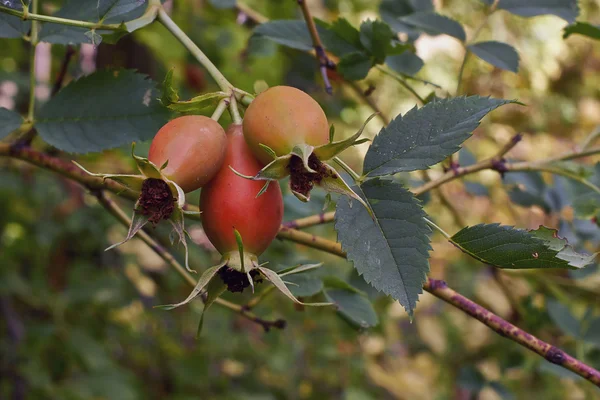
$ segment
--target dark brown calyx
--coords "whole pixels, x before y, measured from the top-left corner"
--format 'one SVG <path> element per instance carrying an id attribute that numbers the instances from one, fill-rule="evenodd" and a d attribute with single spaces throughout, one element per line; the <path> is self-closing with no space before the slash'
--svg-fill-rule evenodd
<path id="1" fill-rule="evenodd" d="M 301 194 L 307 197 L 315 184 L 319 184 L 323 179 L 332 176 L 332 172 L 313 154 L 309 155 L 308 163 L 309 167 L 317 173 L 308 172 L 304 166 L 302 159 L 296 155 L 292 155 L 288 167 L 290 171 L 290 187 L 293 191 Z"/>
<path id="2" fill-rule="evenodd" d="M 250 283 L 248 279 L 247 274 L 240 272 L 234 269 L 227 266 L 223 266 L 218 272 L 219 275 L 223 283 L 227 285 L 227 290 L 233 293 L 237 292 L 242 293 L 246 287 L 250 286 Z M 250 275 L 255 283 L 261 283 L 262 281 L 260 274 L 257 270 L 250 271 Z"/>
<path id="3" fill-rule="evenodd" d="M 149 217 L 148 221 L 156 224 L 162 220 L 170 218 L 175 206 L 175 200 L 167 183 L 161 179 L 149 178 L 142 183 L 142 188 L 140 196 L 138 200 L 138 205 L 136 212 Z"/>

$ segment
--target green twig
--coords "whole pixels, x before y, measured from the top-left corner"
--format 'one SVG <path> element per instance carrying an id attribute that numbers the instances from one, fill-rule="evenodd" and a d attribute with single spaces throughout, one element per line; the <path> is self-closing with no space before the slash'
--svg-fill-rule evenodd
<path id="1" fill-rule="evenodd" d="M 29 78 L 30 76 L 29 100 L 27 118 L 27 122 L 33 122 L 35 111 L 35 99 L 36 77 L 36 49 L 38 42 L 38 37 L 39 29 L 37 20 L 33 20 L 31 25 L 30 44 L 30 65 Z M 33 14 L 37 14 L 39 4 L 37 0 L 32 0 L 31 5 Z"/>
<path id="2" fill-rule="evenodd" d="M 222 90 L 228 93 L 232 92 L 233 86 L 202 51 L 189 37 L 170 17 L 162 7 L 158 10 L 158 19 L 171 33 L 176 38 L 183 44 L 186 48 L 204 67 Z"/>
<path id="3" fill-rule="evenodd" d="M 0 13 L 11 15 L 21 18 L 23 20 L 27 20 L 43 22 L 48 22 L 63 25 L 90 29 L 105 30 L 118 30 L 122 27 L 118 24 L 103 24 L 91 22 L 69 19 L 51 16 L 47 16 L 38 14 L 37 13 L 34 7 L 32 7 L 32 13 L 20 11 L 10 8 L 4 6 L 0 6 Z"/>

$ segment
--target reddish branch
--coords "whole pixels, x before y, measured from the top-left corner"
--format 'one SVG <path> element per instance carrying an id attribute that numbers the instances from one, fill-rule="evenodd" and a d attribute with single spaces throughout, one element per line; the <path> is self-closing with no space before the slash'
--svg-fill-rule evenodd
<path id="1" fill-rule="evenodd" d="M 461 310 L 470 316 L 480 321 L 500 335 L 505 337 L 519 344 L 540 355 L 550 362 L 554 364 L 558 365 L 571 371 L 600 387 L 600 372 L 564 352 L 564 351 L 526 332 L 476 303 L 461 295 L 447 286 L 445 282 L 440 280 L 428 279 L 424 289 L 439 298 Z"/>
<path id="2" fill-rule="evenodd" d="M 328 94 L 332 94 L 333 90 L 327 74 L 327 69 L 335 69 L 335 64 L 328 58 L 321 40 L 315 23 L 312 17 L 308 6 L 306 0 L 296 0 L 301 8 L 308 29 L 311 36 L 317 59 L 319 63 L 319 68 L 325 85 L 325 89 Z"/>

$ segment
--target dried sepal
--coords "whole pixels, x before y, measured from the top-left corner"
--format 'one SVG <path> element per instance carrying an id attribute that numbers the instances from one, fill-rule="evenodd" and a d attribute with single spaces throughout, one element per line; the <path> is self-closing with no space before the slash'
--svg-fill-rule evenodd
<path id="1" fill-rule="evenodd" d="M 112 245 L 105 249 L 105 251 L 108 251 L 123 244 L 131 239 L 141 229 L 149 222 L 149 216 L 141 214 L 136 211 L 134 211 L 130 225 L 128 231 L 126 238 L 122 241 L 118 243 Z"/>
<path id="2" fill-rule="evenodd" d="M 178 242 L 183 245 L 185 253 L 185 265 L 186 269 L 190 272 L 197 273 L 189 267 L 189 253 L 188 249 L 186 236 L 189 236 L 185 228 L 185 222 L 184 215 L 180 207 L 176 207 L 172 215 L 169 220 L 173 227 L 173 233 L 177 234 Z"/>
<path id="3" fill-rule="evenodd" d="M 166 305 L 155 306 L 155 308 L 166 310 L 171 310 L 186 304 L 196 298 L 212 280 L 221 280 L 217 275 L 220 268 L 222 268 L 226 263 L 222 262 L 210 268 L 205 271 L 200 277 L 196 285 L 186 299 L 179 303 Z"/>
<path id="4" fill-rule="evenodd" d="M 122 185 L 134 191 L 139 192 L 141 191 L 142 185 L 146 177 L 138 175 L 122 174 L 112 174 L 94 173 L 88 170 L 81 165 L 75 161 L 72 161 L 75 165 L 88 174 L 88 175 L 105 179 L 109 179 L 113 180 Z"/>
<path id="5" fill-rule="evenodd" d="M 290 267 L 283 270 L 278 273 L 280 277 L 299 273 L 304 272 L 322 267 L 323 263 L 321 262 L 322 263 L 310 264 L 301 264 Z"/>
<path id="6" fill-rule="evenodd" d="M 300 145 L 296 145 L 292 150 L 291 155 L 294 155 L 300 158 L 305 169 L 308 172 L 316 174 L 317 172 L 310 166 L 309 159 L 315 149 L 315 147 L 305 144 Z"/>

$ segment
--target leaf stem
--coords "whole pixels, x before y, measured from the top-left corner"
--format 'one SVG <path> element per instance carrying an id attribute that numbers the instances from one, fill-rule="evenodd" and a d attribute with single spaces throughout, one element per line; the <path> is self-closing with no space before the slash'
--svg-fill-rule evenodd
<path id="1" fill-rule="evenodd" d="M 52 23 L 68 26 L 78 27 L 90 29 L 105 30 L 118 30 L 122 27 L 118 24 L 104 24 L 56 17 L 37 14 L 37 12 L 27 13 L 3 6 L 0 6 L 0 13 L 11 15 L 18 17 L 25 21 L 27 20 Z"/>
<path id="2" fill-rule="evenodd" d="M 424 217 L 425 222 L 442 234 L 445 238 L 451 241 L 451 236 L 440 227 L 432 221 L 429 219 Z"/>
<path id="3" fill-rule="evenodd" d="M 396 74 L 381 66 L 377 66 L 377 69 L 384 74 L 389 76 L 398 82 L 402 86 L 412 94 L 419 103 L 420 105 L 424 105 L 426 103 L 425 99 L 418 94 L 413 87 L 409 85 L 403 78 Z"/>
<path id="4" fill-rule="evenodd" d="M 223 91 L 228 93 L 232 92 L 233 86 L 203 52 L 188 36 L 170 17 L 162 6 L 158 11 L 158 20 L 170 31 L 197 60 L 201 64 L 203 65 L 217 84 Z"/>

